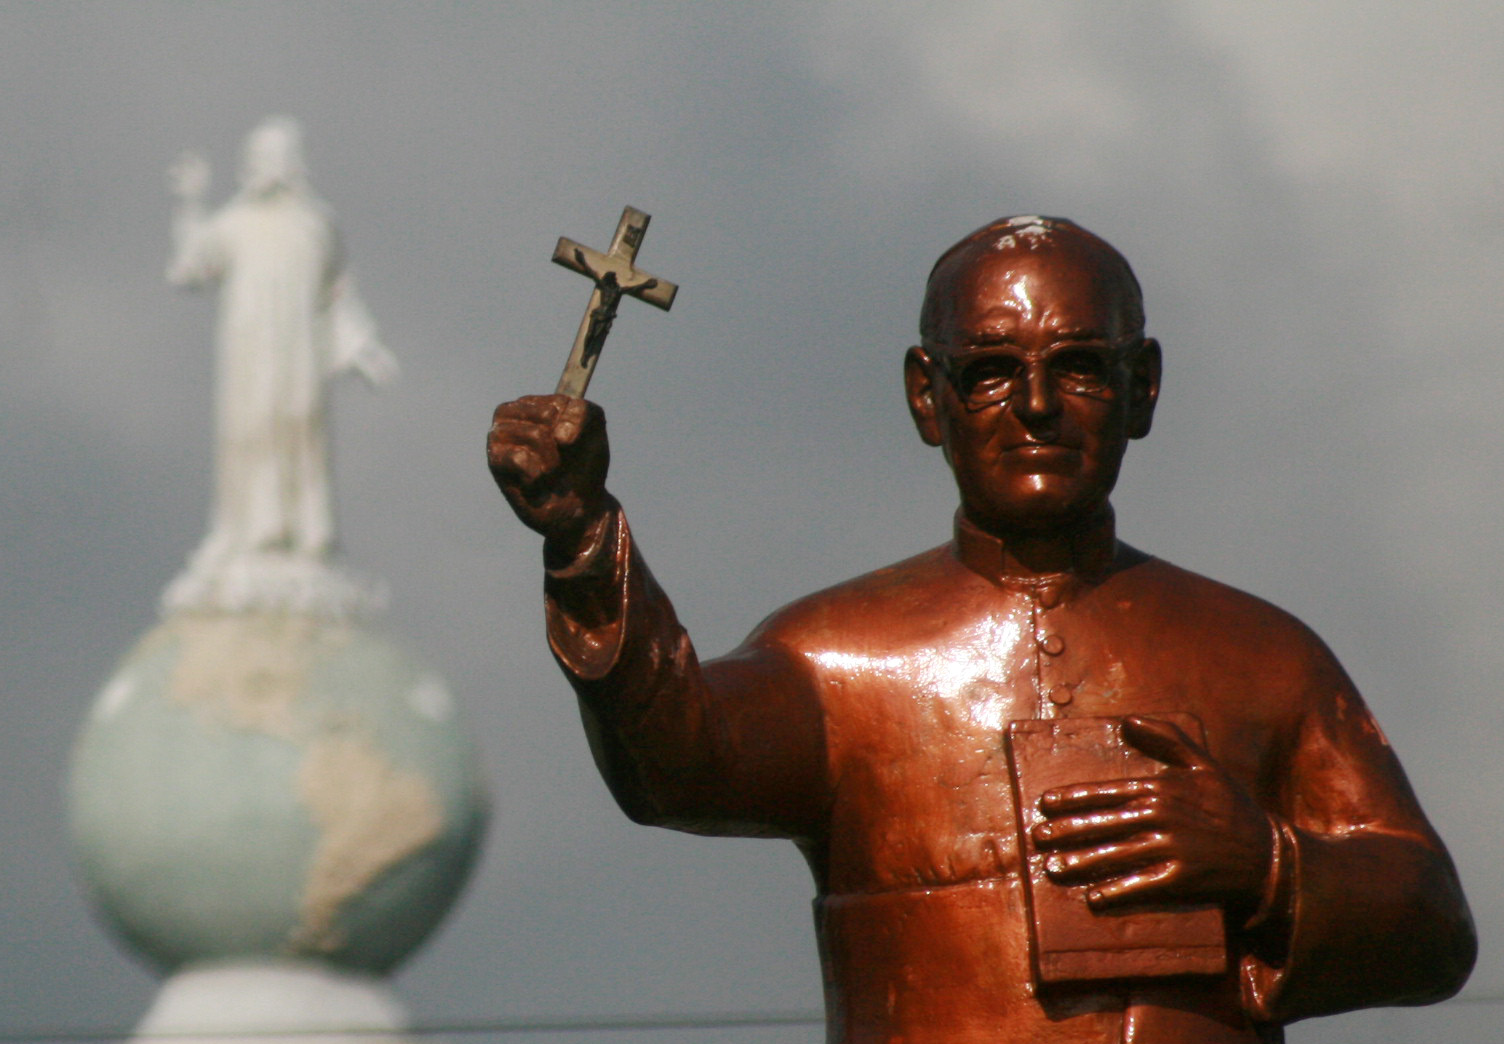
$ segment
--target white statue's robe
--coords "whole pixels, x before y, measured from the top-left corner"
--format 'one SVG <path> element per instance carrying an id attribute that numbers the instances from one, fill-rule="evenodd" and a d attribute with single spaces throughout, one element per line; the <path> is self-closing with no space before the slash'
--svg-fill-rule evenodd
<path id="1" fill-rule="evenodd" d="M 216 492 L 210 530 L 196 559 L 205 566 L 239 554 L 271 551 L 318 558 L 328 553 L 334 539 L 325 415 L 326 380 L 346 365 L 375 330 L 342 273 L 338 236 L 323 206 L 303 192 L 285 189 L 268 196 L 239 195 L 211 218 L 187 229 L 168 275 L 176 285 L 219 285 Z"/>

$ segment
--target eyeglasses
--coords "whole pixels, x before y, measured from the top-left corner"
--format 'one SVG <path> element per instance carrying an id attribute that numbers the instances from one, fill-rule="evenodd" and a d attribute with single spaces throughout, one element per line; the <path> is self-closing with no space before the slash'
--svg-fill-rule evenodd
<path id="1" fill-rule="evenodd" d="M 1104 344 L 1064 344 L 1047 350 L 1041 355 L 1026 355 L 1011 349 L 985 350 L 952 355 L 942 350 L 931 352 L 931 359 L 945 375 L 960 398 L 970 406 L 983 407 L 1006 401 L 1026 384 L 1030 370 L 1037 366 L 1060 393 L 1089 395 L 1102 392 L 1108 388 L 1122 360 L 1120 349 Z"/>

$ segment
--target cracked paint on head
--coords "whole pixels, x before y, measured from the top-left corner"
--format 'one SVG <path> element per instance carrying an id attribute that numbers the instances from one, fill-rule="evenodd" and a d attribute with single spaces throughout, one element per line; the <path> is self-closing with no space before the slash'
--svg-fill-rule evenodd
<path id="1" fill-rule="evenodd" d="M 995 242 L 994 248 L 999 251 L 1010 250 L 1018 246 L 1020 239 L 1040 239 L 1048 236 L 1051 230 L 1048 220 L 1038 215 L 1026 215 L 1010 218 L 1000 226 L 1008 231 L 1004 231 Z"/>

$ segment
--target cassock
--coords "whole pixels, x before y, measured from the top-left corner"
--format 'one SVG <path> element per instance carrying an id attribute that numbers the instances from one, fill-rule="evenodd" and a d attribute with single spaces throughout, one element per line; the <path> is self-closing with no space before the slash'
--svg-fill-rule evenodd
<path id="1" fill-rule="evenodd" d="M 815 911 L 831 1042 L 930 1044 L 1210 1044 L 1281 1041 L 1285 1022 L 1364 1006 L 1429 1002 L 1456 992 L 1471 967 L 1475 946 L 1471 922 L 1452 862 L 1421 810 L 1388 742 L 1334 656 L 1305 625 L 1263 601 L 1134 550 L 1115 539 L 1110 517 L 1076 539 L 1070 572 L 1037 575 L 1021 568 L 1001 542 L 958 517 L 953 542 L 801 600 L 770 616 L 732 653 L 702 665 L 616 509 L 572 562 L 550 561 L 545 584 L 550 645 L 577 692 L 594 755 L 616 799 L 634 820 L 705 834 L 783 837 L 803 850 L 816 880 Z M 1209 754 L 1266 810 L 1277 842 L 1258 909 L 1226 912 L 1229 968 L 1221 975 L 1036 989 L 1031 979 L 1018 829 L 1003 734 L 1014 719 L 1188 714 L 1201 721 Z"/>

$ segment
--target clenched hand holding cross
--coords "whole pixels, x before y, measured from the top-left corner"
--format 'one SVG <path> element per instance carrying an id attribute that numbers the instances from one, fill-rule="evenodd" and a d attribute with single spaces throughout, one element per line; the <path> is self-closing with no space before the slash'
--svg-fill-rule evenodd
<path id="1" fill-rule="evenodd" d="M 506 498 L 523 522 L 546 537 L 547 555 L 565 560 L 599 528 L 612 502 L 603 487 L 609 458 L 603 413 L 583 398 L 623 295 L 635 297 L 666 311 L 672 306 L 678 286 L 635 268 L 634 263 L 651 216 L 632 207 L 625 207 L 608 251 L 604 254 L 561 236 L 551 260 L 592 279 L 595 287 L 579 327 L 570 356 L 553 396 L 528 396 L 496 408 L 487 450 L 491 469 Z"/>

